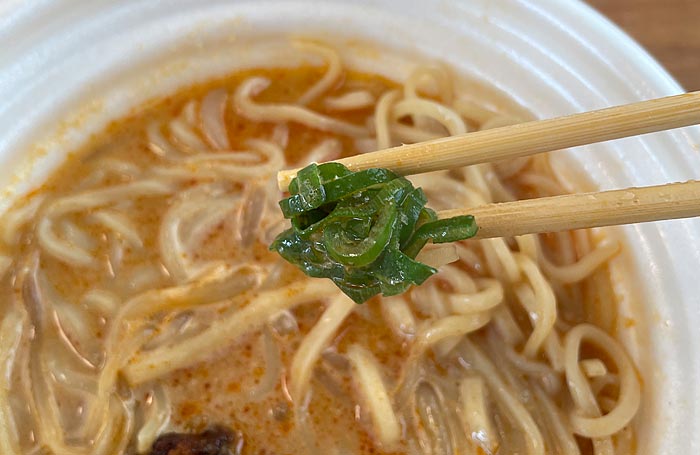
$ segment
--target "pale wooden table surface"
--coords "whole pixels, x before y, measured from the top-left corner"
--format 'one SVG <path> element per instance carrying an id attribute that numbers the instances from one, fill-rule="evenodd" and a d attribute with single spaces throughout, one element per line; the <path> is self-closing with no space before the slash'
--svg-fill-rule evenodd
<path id="1" fill-rule="evenodd" d="M 687 90 L 700 90 L 700 0 L 588 0 L 589 3 L 616 23 L 650 52 L 683 86 Z"/>

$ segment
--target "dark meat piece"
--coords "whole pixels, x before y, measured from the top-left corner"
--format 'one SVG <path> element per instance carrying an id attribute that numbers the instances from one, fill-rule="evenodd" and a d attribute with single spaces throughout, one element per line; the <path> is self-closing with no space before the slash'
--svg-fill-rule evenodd
<path id="1" fill-rule="evenodd" d="M 198 434 L 178 433 L 167 433 L 159 436 L 153 444 L 150 455 L 230 455 L 237 453 L 236 448 L 240 448 L 242 444 L 241 436 L 223 427 L 214 427 Z"/>

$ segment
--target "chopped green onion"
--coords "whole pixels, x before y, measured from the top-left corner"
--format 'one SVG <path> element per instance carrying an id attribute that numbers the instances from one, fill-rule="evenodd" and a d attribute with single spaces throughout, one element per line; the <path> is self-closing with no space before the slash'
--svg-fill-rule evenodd
<path id="1" fill-rule="evenodd" d="M 321 183 L 321 178 L 318 166 L 314 163 L 311 164 L 297 173 L 297 184 L 298 194 L 301 199 L 302 205 L 308 210 L 315 209 L 325 202 L 326 198 L 324 186 Z"/>
<path id="2" fill-rule="evenodd" d="M 359 267 L 370 264 L 376 260 L 385 249 L 390 240 L 397 218 L 397 210 L 395 204 L 389 204 L 386 210 L 381 211 L 366 237 L 359 241 L 353 240 L 346 226 L 339 222 L 331 223 L 327 225 L 323 233 L 323 241 L 330 257 L 346 266 Z"/>
<path id="3" fill-rule="evenodd" d="M 292 181 L 296 181 L 294 188 L 297 193 L 283 200 L 279 204 L 285 218 L 291 218 L 301 214 L 310 209 L 318 207 L 310 204 L 309 199 L 316 203 L 319 199 L 326 203 L 334 202 L 351 195 L 363 189 L 395 179 L 396 175 L 385 169 L 369 169 L 340 177 L 321 184 L 322 180 L 311 173 L 305 174 L 303 182 L 297 177 Z M 313 182 L 318 183 L 318 188 L 308 187 Z M 303 173 L 308 167 L 298 172 Z"/>
<path id="4" fill-rule="evenodd" d="M 280 207 L 285 217 L 291 219 L 292 227 L 279 235 L 269 248 L 310 276 L 330 279 L 346 294 L 359 304 L 378 294 L 388 296 L 403 293 L 412 285 L 419 285 L 437 271 L 433 268 L 414 259 L 427 242 L 441 243 L 457 241 L 474 236 L 478 231 L 473 216 L 461 216 L 438 221 L 434 211 L 425 207 L 427 200 L 421 188 L 414 188 L 408 180 L 385 169 L 374 169 L 352 172 L 340 163 L 327 163 L 319 165 L 313 164 L 299 171 L 290 184 L 290 197 L 280 201 Z"/>
<path id="5" fill-rule="evenodd" d="M 449 243 L 472 237 L 475 235 L 478 229 L 473 216 L 468 215 L 466 216 L 458 216 L 448 219 L 437 220 L 425 223 L 416 230 L 407 246 L 403 250 L 411 257 L 415 257 L 430 239 L 434 243 Z"/>

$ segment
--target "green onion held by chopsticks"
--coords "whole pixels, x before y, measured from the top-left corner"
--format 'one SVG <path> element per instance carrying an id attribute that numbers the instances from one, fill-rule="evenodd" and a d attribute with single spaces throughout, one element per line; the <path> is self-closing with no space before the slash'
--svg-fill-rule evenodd
<path id="1" fill-rule="evenodd" d="M 422 189 L 413 187 L 410 181 L 385 169 L 371 169 L 355 172 L 338 163 L 319 164 L 312 164 L 299 171 L 289 186 L 290 196 L 279 203 L 285 217 L 291 220 L 292 227 L 279 235 L 269 248 L 310 276 L 330 279 L 346 294 L 356 302 L 361 303 L 378 294 L 389 296 L 403 293 L 412 285 L 419 285 L 437 271 L 433 268 L 414 259 L 429 240 L 436 243 L 454 242 L 474 236 L 478 229 L 472 215 L 438 220 L 434 211 L 425 207 L 427 200 Z"/>

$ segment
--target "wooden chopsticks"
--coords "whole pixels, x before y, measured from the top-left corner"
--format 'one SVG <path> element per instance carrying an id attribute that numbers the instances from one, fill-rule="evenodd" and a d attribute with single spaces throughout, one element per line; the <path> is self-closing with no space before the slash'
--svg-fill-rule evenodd
<path id="1" fill-rule="evenodd" d="M 397 147 L 337 160 L 354 171 L 372 168 L 387 168 L 400 175 L 409 175 L 522 157 L 539 153 L 692 125 L 700 123 L 700 91 L 546 120 L 530 122 Z M 670 219 L 700 216 L 700 181 L 592 193 L 568 195 L 485 205 L 481 207 L 459 208 L 438 213 L 441 218 L 467 214 L 474 215 L 480 228 L 477 238 L 498 237 Z M 284 192 L 298 170 L 286 170 L 278 172 L 278 185 Z"/>
<path id="2" fill-rule="evenodd" d="M 452 209 L 438 212 L 438 218 L 448 218 L 459 215 L 473 215 L 479 227 L 476 238 L 510 237 L 519 235 L 626 224 L 700 216 L 700 182 L 696 181 L 637 188 L 565 195 L 491 204 L 470 208 Z"/>
<path id="3" fill-rule="evenodd" d="M 410 175 L 526 156 L 566 148 L 682 127 L 700 123 L 700 91 L 550 119 L 524 123 L 396 147 L 336 160 L 354 171 L 372 168 L 387 168 L 400 175 Z M 299 169 L 279 171 L 278 175 L 278 186 L 284 192 Z"/>

